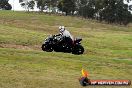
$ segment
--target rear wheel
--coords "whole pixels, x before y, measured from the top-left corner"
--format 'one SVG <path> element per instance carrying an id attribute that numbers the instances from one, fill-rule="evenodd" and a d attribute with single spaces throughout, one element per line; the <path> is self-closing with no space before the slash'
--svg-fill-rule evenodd
<path id="1" fill-rule="evenodd" d="M 84 53 L 84 49 L 83 46 L 79 45 L 76 45 L 73 49 L 72 53 L 75 54 L 79 55 Z"/>
<path id="2" fill-rule="evenodd" d="M 53 48 L 51 46 L 43 44 L 41 48 L 43 49 L 41 50 L 48 52 L 52 52 L 53 50 Z"/>

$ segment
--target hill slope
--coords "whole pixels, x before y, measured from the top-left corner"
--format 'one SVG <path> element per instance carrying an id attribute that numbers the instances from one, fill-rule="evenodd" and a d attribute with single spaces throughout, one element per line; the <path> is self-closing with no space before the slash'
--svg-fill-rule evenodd
<path id="1" fill-rule="evenodd" d="M 3 88 L 81 88 L 80 83 L 79 85 L 78 79 L 81 75 L 81 67 L 89 71 L 91 79 L 128 79 L 132 80 L 132 40 L 132 26 L 131 24 L 127 27 L 113 25 L 102 24 L 95 21 L 82 19 L 80 18 L 72 17 L 58 16 L 42 14 L 34 13 L 17 12 L 5 11 L 0 11 L 0 72 L 0 87 Z M 41 49 L 41 45 L 43 41 L 48 35 L 53 34 L 58 34 L 58 25 L 65 25 L 71 33 L 75 36 L 81 36 L 83 39 L 82 45 L 85 47 L 85 51 L 84 55 L 77 56 L 75 55 L 64 53 L 58 53 L 54 52 L 50 53 L 44 52 Z M 102 86 L 96 88 L 106 88 L 108 87 Z M 113 88 L 112 86 L 107 88 Z"/>

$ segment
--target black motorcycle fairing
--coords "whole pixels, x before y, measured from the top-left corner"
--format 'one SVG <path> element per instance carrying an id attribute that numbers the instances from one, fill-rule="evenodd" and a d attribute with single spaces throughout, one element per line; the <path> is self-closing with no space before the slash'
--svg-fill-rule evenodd
<path id="1" fill-rule="evenodd" d="M 72 52 L 74 54 L 78 54 L 76 55 L 83 54 L 84 50 L 84 49 L 81 45 L 81 43 L 80 43 L 82 39 L 80 38 L 76 38 L 74 42 L 72 40 L 71 39 L 69 40 L 69 38 L 62 37 L 61 35 L 54 35 L 47 37 L 45 40 L 44 45 L 43 43 L 42 48 L 43 51 L 47 51 L 52 52 L 53 50 L 57 52 L 62 52 L 71 53 Z M 70 42 L 69 44 L 70 40 L 72 41 L 71 42 L 71 44 Z"/>
<path id="2" fill-rule="evenodd" d="M 50 44 L 52 40 L 53 42 L 53 35 L 51 35 L 45 39 L 44 44 L 50 43 L 48 44 Z"/>

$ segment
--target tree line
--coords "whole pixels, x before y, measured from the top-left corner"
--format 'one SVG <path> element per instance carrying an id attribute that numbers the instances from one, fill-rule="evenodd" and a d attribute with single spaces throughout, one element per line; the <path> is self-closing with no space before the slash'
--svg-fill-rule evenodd
<path id="1" fill-rule="evenodd" d="M 59 9 L 67 14 L 73 15 L 74 10 L 75 11 L 79 12 L 77 13 L 80 17 L 81 16 L 87 19 L 95 19 L 100 21 L 104 21 L 108 23 L 114 23 L 126 25 L 130 22 L 132 22 L 132 15 L 128 10 L 128 5 L 126 4 L 124 4 L 124 0 L 61 0 L 58 5 Z"/>
<path id="2" fill-rule="evenodd" d="M 37 3 L 37 7 L 39 8 L 42 13 L 45 8 L 46 5 L 49 8 L 57 7 L 60 10 L 58 11 L 62 11 L 66 15 L 75 15 L 83 17 L 87 19 L 95 19 L 101 21 L 101 22 L 104 21 L 108 23 L 114 23 L 126 25 L 131 22 L 132 22 L 132 15 L 128 10 L 128 5 L 126 4 L 124 4 L 124 0 L 30 0 L 32 1 L 36 1 Z M 33 8 L 34 4 L 33 2 L 31 6 L 31 2 L 30 4 L 28 4 L 30 8 Z M 127 2 L 128 2 L 132 0 L 127 0 Z"/>
<path id="3" fill-rule="evenodd" d="M 123 3 L 125 2 L 122 0 L 77 0 L 79 1 L 79 5 L 78 5 L 79 7 L 78 12 L 79 10 L 79 15 L 80 15 L 86 18 L 96 19 L 100 21 L 104 21 L 110 23 L 115 23 L 127 25 L 128 23 L 132 21 L 132 16 L 130 12 L 128 10 L 128 5 Z"/>
<path id="4" fill-rule="evenodd" d="M 39 8 L 40 12 L 43 12 L 47 7 L 50 10 L 54 8 L 58 8 L 63 14 L 64 12 L 66 16 L 69 15 L 73 15 L 80 16 L 87 19 L 95 19 L 101 21 L 101 22 L 104 21 L 108 23 L 114 23 L 126 25 L 131 22 L 132 22 L 132 14 L 128 11 L 128 7 L 129 8 L 127 4 L 124 4 L 124 0 L 20 0 L 21 2 L 21 6 L 28 10 L 29 12 L 29 9 L 34 9 L 35 3 L 37 4 L 37 8 Z M 5 9 L 11 9 L 11 7 L 7 0 L 0 0 L 0 8 Z M 132 0 L 127 0 L 125 1 L 129 2 Z"/>

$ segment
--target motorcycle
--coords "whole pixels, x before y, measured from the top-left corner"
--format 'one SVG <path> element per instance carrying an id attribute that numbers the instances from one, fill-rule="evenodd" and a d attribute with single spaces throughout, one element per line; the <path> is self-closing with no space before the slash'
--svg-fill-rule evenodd
<path id="1" fill-rule="evenodd" d="M 80 38 L 74 38 L 76 39 L 72 42 L 73 43 L 69 45 L 67 42 L 68 41 L 64 41 L 68 38 L 65 37 L 65 38 L 60 35 L 52 35 L 48 37 L 47 37 L 42 45 L 42 47 L 41 47 L 43 51 L 50 52 L 54 51 L 57 52 L 63 52 L 70 53 L 74 54 L 79 55 L 84 53 L 84 49 L 82 45 L 81 44 L 82 39 Z"/>

